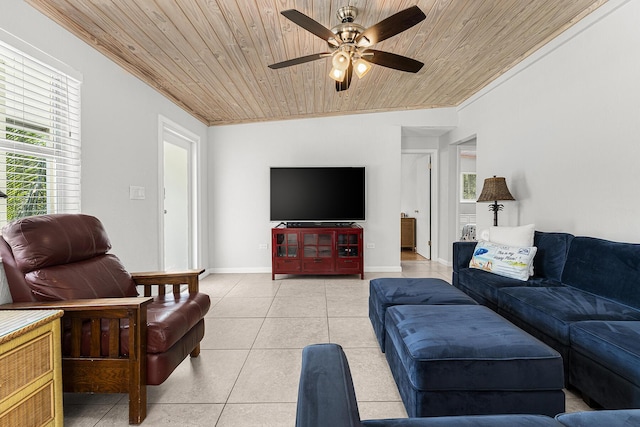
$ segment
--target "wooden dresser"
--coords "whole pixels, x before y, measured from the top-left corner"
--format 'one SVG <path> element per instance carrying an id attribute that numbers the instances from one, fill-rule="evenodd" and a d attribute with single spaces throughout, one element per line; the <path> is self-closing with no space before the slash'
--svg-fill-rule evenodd
<path id="1" fill-rule="evenodd" d="M 416 218 L 406 218 L 401 218 L 401 249 L 410 249 L 414 252 L 416 249 Z"/>
<path id="2" fill-rule="evenodd" d="M 64 314 L 62 310 L 0 310 L 0 427 L 55 426 L 63 426 L 61 359 L 60 317 Z"/>

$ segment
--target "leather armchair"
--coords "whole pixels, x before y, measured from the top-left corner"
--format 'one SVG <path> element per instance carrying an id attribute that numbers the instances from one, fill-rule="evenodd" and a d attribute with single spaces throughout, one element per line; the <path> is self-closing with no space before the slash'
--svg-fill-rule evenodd
<path id="1" fill-rule="evenodd" d="M 13 302 L 0 307 L 6 309 L 60 308 L 65 311 L 62 321 L 63 387 L 66 392 L 129 393 L 129 423 L 140 424 L 146 416 L 146 385 L 160 385 L 188 355 L 199 356 L 199 344 L 204 335 L 204 317 L 210 306 L 209 296 L 198 291 L 199 270 L 166 273 L 160 272 L 129 274 L 115 255 L 108 253 L 111 245 L 103 226 L 96 217 L 80 214 L 54 214 L 24 218 L 4 226 L 0 240 L 0 252 Z M 142 287 L 144 296 L 138 295 L 138 286 Z"/>

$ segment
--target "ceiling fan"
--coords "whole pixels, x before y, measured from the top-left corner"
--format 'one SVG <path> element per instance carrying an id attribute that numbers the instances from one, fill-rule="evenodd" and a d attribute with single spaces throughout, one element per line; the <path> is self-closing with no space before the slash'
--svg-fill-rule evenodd
<path id="1" fill-rule="evenodd" d="M 384 19 L 371 27 L 366 28 L 354 22 L 358 12 L 355 6 L 345 6 L 338 9 L 337 15 L 341 22 L 330 30 L 306 15 L 294 9 L 282 11 L 281 14 L 299 26 L 327 42 L 330 52 L 317 53 L 269 65 L 272 70 L 300 64 L 328 57 L 332 58 L 332 69 L 329 76 L 336 81 L 336 92 L 349 89 L 354 71 L 360 79 L 371 69 L 371 63 L 406 72 L 417 73 L 424 64 L 412 58 L 370 48 L 370 46 L 394 36 L 414 26 L 427 17 L 418 6 L 410 7 Z"/>

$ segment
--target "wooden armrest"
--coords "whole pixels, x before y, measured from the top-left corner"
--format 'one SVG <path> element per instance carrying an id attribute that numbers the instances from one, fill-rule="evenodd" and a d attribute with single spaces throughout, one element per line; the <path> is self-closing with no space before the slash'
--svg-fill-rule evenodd
<path id="1" fill-rule="evenodd" d="M 136 309 L 140 307 L 145 306 L 154 299 L 150 297 L 128 297 L 124 298 L 81 299 L 57 301 L 15 303 L 0 305 L 0 309 L 12 310 L 13 309 L 51 309 L 55 308 L 67 311 L 87 311 L 92 310 L 99 311 L 113 309 Z"/>
<path id="2" fill-rule="evenodd" d="M 131 273 L 131 277 L 137 285 L 143 285 L 145 290 L 144 293 L 145 296 L 151 296 L 151 286 L 158 286 L 159 294 L 165 295 L 164 285 L 172 285 L 174 294 L 180 293 L 179 287 L 184 284 L 188 285 L 188 289 L 189 293 L 195 293 L 199 292 L 199 283 L 198 279 L 199 275 L 203 273 L 205 269 L 195 269 L 193 270 L 176 271 L 168 272 L 163 271 L 151 272 L 143 272 Z"/>

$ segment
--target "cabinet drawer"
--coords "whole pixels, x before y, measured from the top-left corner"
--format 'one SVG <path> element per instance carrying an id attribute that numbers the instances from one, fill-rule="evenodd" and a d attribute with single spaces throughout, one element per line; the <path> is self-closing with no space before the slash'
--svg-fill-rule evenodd
<path id="1" fill-rule="evenodd" d="M 303 268 L 305 272 L 319 272 L 317 273 L 326 272 L 331 272 L 334 267 L 334 263 L 332 258 L 312 258 L 310 259 L 304 259 Z"/>
<path id="2" fill-rule="evenodd" d="M 293 273 L 301 271 L 301 263 L 299 259 L 279 258 L 275 258 L 274 265 L 275 271 L 279 273 Z"/>
<path id="3" fill-rule="evenodd" d="M 359 273 L 361 269 L 361 258 L 338 258 L 336 266 L 336 270 L 340 273 Z"/>

